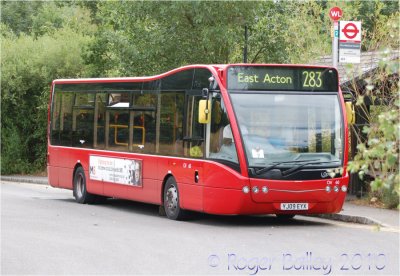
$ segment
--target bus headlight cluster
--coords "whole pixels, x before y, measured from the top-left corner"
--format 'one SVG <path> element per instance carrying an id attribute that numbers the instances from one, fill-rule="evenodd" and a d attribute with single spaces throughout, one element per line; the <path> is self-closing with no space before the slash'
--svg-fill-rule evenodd
<path id="1" fill-rule="evenodd" d="M 252 187 L 251 191 L 255 194 L 259 193 L 260 192 L 260 188 L 259 190 L 258 186 L 253 186 L 255 187 Z M 242 188 L 242 192 L 246 194 L 250 192 L 250 188 L 248 186 L 245 186 Z M 264 186 L 262 187 L 261 188 L 261 192 L 265 194 L 268 193 L 269 189 L 265 186 Z"/>
<path id="2" fill-rule="evenodd" d="M 343 192 L 347 192 L 347 188 L 344 184 L 341 188 L 342 193 Z"/>

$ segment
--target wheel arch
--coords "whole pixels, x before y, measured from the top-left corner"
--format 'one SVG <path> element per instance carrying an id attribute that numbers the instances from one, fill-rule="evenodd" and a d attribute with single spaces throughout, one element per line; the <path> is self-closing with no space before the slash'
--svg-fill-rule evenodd
<path id="1" fill-rule="evenodd" d="M 167 173 L 169 174 L 166 174 L 162 182 L 161 190 L 160 193 L 161 201 L 161 205 L 165 204 L 164 203 L 164 191 L 166 183 L 169 178 L 174 178 L 177 184 L 176 179 L 173 175 L 172 173 Z"/>
<path id="2" fill-rule="evenodd" d="M 72 177 L 72 185 L 74 185 L 74 180 L 76 171 L 80 166 L 83 170 L 84 172 L 85 170 L 83 166 L 80 162 L 77 162 L 74 167 Z"/>

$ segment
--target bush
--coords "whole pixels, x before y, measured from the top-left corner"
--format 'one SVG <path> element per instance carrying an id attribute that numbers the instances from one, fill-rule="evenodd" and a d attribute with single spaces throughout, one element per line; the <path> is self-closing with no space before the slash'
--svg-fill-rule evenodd
<path id="1" fill-rule="evenodd" d="M 80 34 L 70 28 L 64 28 L 56 31 L 51 35 L 45 35 L 35 39 L 31 36 L 22 34 L 18 37 L 13 35 L 10 31 L 4 32 L 1 44 L 1 99 L 2 103 L 1 114 L 2 131 L 1 136 L 1 155 L 2 159 L 1 174 L 32 172 L 44 168 L 46 160 L 47 122 L 47 110 L 50 92 L 51 81 L 56 78 L 81 77 L 85 70 L 81 55 L 84 47 L 90 42 L 91 37 Z"/>
<path id="2" fill-rule="evenodd" d="M 368 119 L 370 125 L 363 128 L 363 132 L 367 137 L 367 142 L 359 143 L 357 147 L 358 151 L 353 161 L 349 163 L 348 170 L 353 173 L 357 173 L 362 180 L 367 175 L 373 178 L 370 184 L 372 194 L 377 197 L 389 208 L 399 207 L 400 187 L 399 162 L 399 147 L 400 125 L 400 119 L 399 115 L 400 107 L 398 81 L 399 72 L 398 61 L 382 63 L 379 70 L 371 79 L 367 79 L 366 95 L 358 95 L 357 105 L 364 106 L 364 99 L 367 94 L 373 101 L 377 99 L 376 95 L 385 100 L 385 104 L 378 106 Z"/>

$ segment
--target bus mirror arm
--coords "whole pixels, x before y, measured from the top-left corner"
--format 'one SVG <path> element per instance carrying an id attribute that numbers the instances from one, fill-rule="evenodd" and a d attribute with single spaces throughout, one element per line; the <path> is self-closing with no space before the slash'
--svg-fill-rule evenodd
<path id="1" fill-rule="evenodd" d="M 202 97 L 208 100 L 209 98 L 209 89 L 207 88 L 203 88 L 202 91 Z"/>

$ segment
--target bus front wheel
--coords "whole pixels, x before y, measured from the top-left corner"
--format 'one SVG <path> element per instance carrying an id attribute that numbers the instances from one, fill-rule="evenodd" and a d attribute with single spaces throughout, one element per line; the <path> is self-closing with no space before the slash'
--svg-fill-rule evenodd
<path id="1" fill-rule="evenodd" d="M 185 218 L 186 214 L 185 210 L 181 209 L 180 206 L 180 200 L 178 187 L 176 182 L 174 178 L 170 177 L 167 181 L 164 188 L 164 206 L 165 212 L 168 218 L 174 220 L 181 220 Z"/>
<path id="2" fill-rule="evenodd" d="M 84 171 L 82 167 L 78 167 L 75 172 L 74 176 L 73 189 L 73 194 L 75 198 L 75 200 L 79 203 L 85 204 L 90 203 L 94 203 L 96 198 L 96 196 L 87 192 L 86 185 L 86 179 Z"/>

